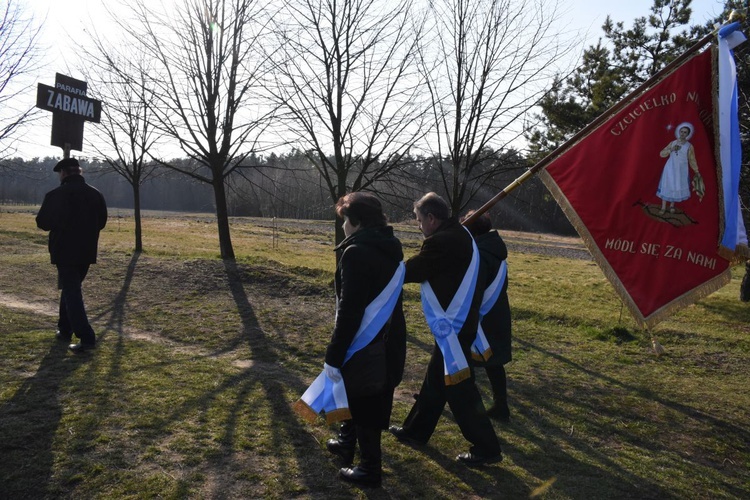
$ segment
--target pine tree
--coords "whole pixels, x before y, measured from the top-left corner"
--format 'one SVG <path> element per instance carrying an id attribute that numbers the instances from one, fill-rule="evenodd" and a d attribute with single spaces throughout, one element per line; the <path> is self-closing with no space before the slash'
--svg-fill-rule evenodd
<path id="1" fill-rule="evenodd" d="M 605 42 L 600 38 L 596 45 L 591 45 L 584 53 L 580 65 L 569 78 L 558 77 L 547 96 L 540 102 L 541 114 L 536 117 L 537 125 L 530 128 L 526 135 L 530 149 L 529 159 L 534 163 L 563 143 L 627 94 L 660 70 L 684 51 L 692 42 L 691 33 L 688 28 L 691 14 L 691 0 L 654 0 L 648 16 L 636 18 L 630 28 L 626 28 L 623 22 L 614 22 L 609 15 L 602 27 Z"/>

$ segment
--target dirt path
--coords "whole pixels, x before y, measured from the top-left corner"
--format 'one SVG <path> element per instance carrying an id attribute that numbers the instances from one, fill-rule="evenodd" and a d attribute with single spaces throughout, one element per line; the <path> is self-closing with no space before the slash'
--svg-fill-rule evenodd
<path id="1" fill-rule="evenodd" d="M 26 301 L 14 296 L 0 292 L 0 304 L 9 308 L 25 310 L 46 316 L 57 316 L 57 308 L 49 303 L 43 302 L 32 302 Z"/>
<path id="2" fill-rule="evenodd" d="M 122 335 L 129 340 L 157 343 L 169 347 L 179 353 L 189 353 L 199 357 L 225 358 L 230 359 L 233 365 L 239 368 L 248 368 L 254 364 L 253 360 L 243 359 L 239 359 L 236 354 L 231 351 L 218 354 L 203 350 L 194 346 L 183 346 L 176 342 L 166 339 L 157 332 L 147 332 L 127 327 L 122 329 Z M 57 317 L 57 306 L 47 303 L 26 301 L 21 298 L 6 293 L 0 292 L 0 305 L 12 309 L 22 310 L 49 317 Z M 103 336 L 114 333 L 110 331 L 99 334 Z"/>

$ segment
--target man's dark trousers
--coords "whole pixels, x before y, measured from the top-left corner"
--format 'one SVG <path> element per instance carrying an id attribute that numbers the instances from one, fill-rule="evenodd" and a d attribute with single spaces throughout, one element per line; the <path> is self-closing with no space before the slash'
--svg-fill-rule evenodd
<path id="1" fill-rule="evenodd" d="M 89 264 L 81 264 L 77 265 L 58 265 L 58 287 L 61 291 L 59 312 L 58 329 L 64 337 L 75 333 L 83 345 L 95 345 L 96 340 L 94 331 L 89 323 L 84 305 L 82 291 L 82 283 L 85 278 L 89 268 Z"/>
<path id="2" fill-rule="evenodd" d="M 500 453 L 500 446 L 492 425 L 486 415 L 480 394 L 474 384 L 473 369 L 471 378 L 450 386 L 445 385 L 443 356 L 438 346 L 434 344 L 433 353 L 418 398 L 404 422 L 403 428 L 411 438 L 423 443 L 429 441 L 447 402 L 465 439 L 473 445 L 470 451 L 485 456 L 494 456 Z"/>

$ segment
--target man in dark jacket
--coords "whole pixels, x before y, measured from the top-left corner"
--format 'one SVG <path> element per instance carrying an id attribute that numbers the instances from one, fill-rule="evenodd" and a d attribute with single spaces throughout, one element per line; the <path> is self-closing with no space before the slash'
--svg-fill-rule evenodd
<path id="1" fill-rule="evenodd" d="M 486 212 L 468 224 L 464 222 L 473 215 L 475 211 L 469 211 L 462 221 L 474 236 L 480 255 L 480 266 L 477 287 L 485 297 L 480 308 L 480 325 L 490 348 L 489 356 L 473 353 L 474 364 L 485 368 L 493 393 L 493 406 L 487 410 L 488 416 L 502 422 L 509 422 L 510 416 L 507 398 L 507 385 L 504 365 L 512 361 L 511 346 L 511 314 L 507 290 L 508 286 L 507 267 L 503 265 L 508 255 L 507 247 L 497 231 L 493 230 L 490 216 Z M 496 286 L 497 294 L 489 293 L 488 287 Z"/>
<path id="2" fill-rule="evenodd" d="M 402 427 L 391 426 L 390 432 L 402 442 L 413 444 L 425 444 L 431 436 L 447 401 L 463 435 L 472 445 L 469 452 L 458 455 L 457 459 L 468 465 L 478 465 L 502 461 L 500 446 L 492 425 L 484 411 L 480 395 L 475 385 L 472 371 L 467 368 L 463 377 L 454 378 L 445 372 L 444 354 L 437 339 L 445 334 L 433 331 L 436 341 L 423 383 L 416 401 Z M 407 260 L 405 282 L 422 283 L 423 294 L 428 283 L 443 310 L 447 310 L 462 285 L 473 261 L 474 254 L 472 237 L 456 218 L 450 216 L 450 209 L 446 202 L 435 193 L 429 193 L 415 203 L 415 214 L 425 239 L 418 254 Z M 461 351 L 451 353 L 461 366 L 466 366 L 477 331 L 479 306 L 481 294 L 472 289 L 466 299 L 471 301 L 461 329 L 456 332 Z"/>
<path id="3" fill-rule="evenodd" d="M 58 172 L 61 183 L 59 187 L 47 193 L 36 219 L 39 228 L 49 232 L 49 251 L 52 263 L 58 267 L 58 287 L 61 291 L 60 300 L 57 339 L 67 342 L 71 340 L 73 333 L 80 339 L 79 343 L 68 346 L 74 352 L 83 352 L 94 348 L 96 344 L 95 334 L 87 318 L 82 293 L 82 284 L 90 265 L 96 262 L 99 234 L 106 224 L 107 218 L 107 210 L 104 198 L 100 192 L 86 183 L 78 161 L 72 158 L 66 158 L 56 164 L 52 171 Z"/>

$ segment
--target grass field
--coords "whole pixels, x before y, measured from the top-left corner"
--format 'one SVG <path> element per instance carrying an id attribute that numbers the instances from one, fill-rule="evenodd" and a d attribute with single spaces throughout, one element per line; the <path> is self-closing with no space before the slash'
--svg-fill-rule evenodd
<path id="1" fill-rule="evenodd" d="M 507 366 L 512 423 L 494 424 L 506 456 L 501 464 L 473 470 L 455 462 L 455 456 L 468 448 L 447 408 L 429 445 L 418 450 L 403 445 L 384 434 L 384 488 L 364 491 L 337 481 L 338 463 L 325 450 L 325 440 L 333 434 L 323 421 L 308 425 L 290 409 L 321 368 L 333 320 L 333 226 L 301 221 L 273 228 L 269 220 L 237 219 L 231 222 L 237 263 L 220 261 L 213 218 L 150 213 L 144 221 L 144 254 L 133 254 L 133 220 L 125 214 L 112 217 L 101 239 L 100 259 L 83 285 L 89 315 L 101 341 L 92 355 L 74 355 L 54 339 L 57 294 L 54 267 L 49 264 L 45 234 L 34 225 L 35 207 L 0 207 L 0 499 L 77 498 L 392 498 L 699 499 L 750 498 L 750 305 L 738 301 L 739 267 L 730 285 L 660 324 L 653 332 L 638 330 L 594 262 L 532 253 L 510 254 L 510 295 L 514 324 L 514 361 Z M 407 285 L 405 303 L 409 338 L 406 378 L 397 391 L 392 422 L 401 423 L 422 380 L 432 341 L 420 312 L 418 287 Z M 397 225 L 409 257 L 420 243 L 413 225 Z M 651 349 L 652 332 L 667 352 L 658 358 Z M 479 371 L 478 384 L 487 401 L 490 395 L 485 374 Z M 556 241 L 537 236 L 540 246 Z"/>

